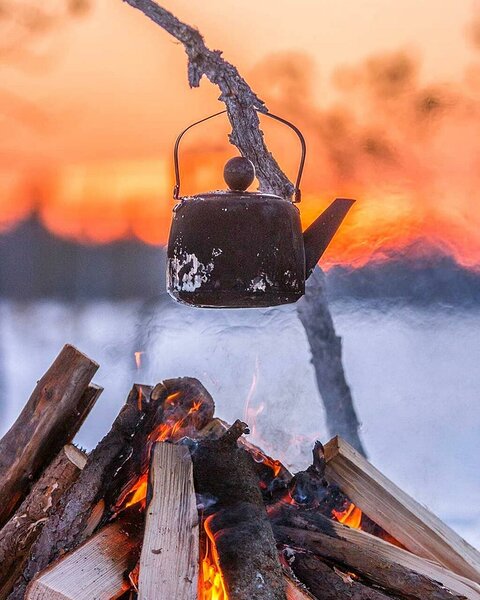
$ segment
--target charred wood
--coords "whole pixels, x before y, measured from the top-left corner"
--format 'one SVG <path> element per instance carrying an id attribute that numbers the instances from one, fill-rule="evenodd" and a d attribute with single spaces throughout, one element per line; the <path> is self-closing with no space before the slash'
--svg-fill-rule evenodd
<path id="1" fill-rule="evenodd" d="M 43 470 L 55 457 L 64 445 L 70 442 L 78 430 L 101 392 L 101 389 L 95 386 L 89 390 L 88 386 L 99 365 L 70 345 L 66 345 L 45 374 L 39 381 L 28 401 L 15 423 L 0 441 L 0 496 L 2 500 L 0 507 L 0 527 L 3 526 L 27 494 L 31 486 L 38 478 Z"/>
<path id="2" fill-rule="evenodd" d="M 449 600 L 465 598 L 480 599 L 480 588 L 473 582 L 467 580 L 433 563 L 363 532 L 349 528 L 329 520 L 313 511 L 283 508 L 282 515 L 277 514 L 273 527 L 274 533 L 278 543 L 309 552 L 330 563 L 336 565 L 342 570 L 350 570 L 361 576 L 363 581 L 370 585 L 377 586 L 388 593 L 413 600 Z"/>
<path id="3" fill-rule="evenodd" d="M 230 600 L 286 600 L 285 588 L 272 530 L 266 514 L 253 459 L 247 451 L 238 445 L 237 440 L 247 429 L 244 423 L 237 421 L 219 440 L 201 440 L 193 449 L 194 476 L 196 492 L 206 505 L 205 516 L 209 516 L 209 528 L 214 538 L 224 580 Z"/>

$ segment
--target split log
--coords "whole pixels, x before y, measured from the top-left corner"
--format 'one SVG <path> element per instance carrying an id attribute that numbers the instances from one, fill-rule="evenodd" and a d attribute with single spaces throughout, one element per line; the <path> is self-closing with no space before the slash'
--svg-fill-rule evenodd
<path id="1" fill-rule="evenodd" d="M 361 583 L 357 575 L 333 566 L 329 566 L 313 554 L 289 549 L 289 564 L 295 574 L 318 599 L 325 600 L 389 600 L 400 596 L 387 595 L 381 591 Z"/>
<path id="2" fill-rule="evenodd" d="M 284 578 L 286 593 L 287 600 L 316 600 L 312 594 L 307 590 L 303 584 L 293 578 L 290 574 L 284 573 Z"/>
<path id="3" fill-rule="evenodd" d="M 192 453 L 196 494 L 204 501 L 209 530 L 214 540 L 228 597 L 232 600 L 286 600 L 286 592 L 271 526 L 268 521 L 253 460 L 249 453 L 238 445 L 237 439 L 248 430 L 245 424 L 237 421 L 219 440 L 203 440 L 195 444 Z"/>
<path id="4" fill-rule="evenodd" d="M 198 380 L 190 378 L 181 378 L 164 381 L 153 390 L 147 385 L 134 385 L 125 404 L 108 433 L 89 456 L 87 463 L 79 478 L 61 500 L 59 508 L 48 521 L 33 548 L 22 575 L 17 582 L 9 600 L 21 600 L 28 582 L 61 554 L 73 549 L 90 535 L 97 525 L 106 521 L 129 504 L 127 491 L 147 473 L 151 445 L 157 440 L 181 437 L 187 432 L 192 433 L 196 428 L 201 429 L 213 417 L 214 405 L 212 398 Z"/>
<path id="5" fill-rule="evenodd" d="M 38 537 L 46 521 L 55 510 L 61 497 L 72 485 L 85 465 L 87 456 L 73 445 L 66 445 L 47 468 L 33 487 L 30 493 L 0 532 L 0 600 L 7 598 L 16 580 L 23 570 L 24 563 L 34 542 Z"/>
<path id="6" fill-rule="evenodd" d="M 337 436 L 325 446 L 326 468 L 326 475 L 329 480 L 336 483 L 349 498 L 376 523 L 389 533 L 410 551 L 419 556 L 437 561 L 445 567 L 480 584 L 480 553 L 434 515 L 395 485 L 346 442 Z"/>
<path id="7" fill-rule="evenodd" d="M 4 525 L 27 494 L 33 482 L 37 480 L 43 470 L 55 457 L 64 445 L 72 440 L 98 397 L 100 390 L 87 392 L 87 387 L 98 368 L 97 364 L 71 345 L 66 345 L 45 374 L 38 382 L 29 400 L 14 424 L 0 441 L 0 496 L 2 500 L 0 507 L 0 527 Z"/>
<path id="8" fill-rule="evenodd" d="M 123 595 L 131 586 L 127 576 L 138 557 L 138 550 L 141 539 L 141 529 L 137 523 L 132 524 L 123 515 L 118 520 L 102 529 L 73 551 L 65 555 L 37 576 L 30 584 L 25 595 L 25 600 L 103 600 L 116 599 Z"/>
<path id="9" fill-rule="evenodd" d="M 140 561 L 140 570 L 138 592 L 138 600 L 161 600 L 165 598 L 178 598 L 184 600 L 197 600 L 199 561 L 199 537 L 198 516 L 193 478 L 192 461 L 187 447 L 164 442 L 153 445 L 150 464 L 148 488 L 145 531 Z"/>
<path id="10" fill-rule="evenodd" d="M 480 600 L 480 586 L 474 582 L 460 576 L 435 563 L 411 553 L 362 531 L 350 528 L 330 520 L 312 511 L 283 508 L 281 514 L 277 514 L 273 527 L 274 533 L 278 543 L 311 552 L 324 560 L 338 565 L 342 565 L 361 576 L 362 580 L 380 587 L 391 594 L 418 600 L 434 599 L 441 600 L 468 598 L 472 600 Z"/>
<path id="11" fill-rule="evenodd" d="M 43 570 L 61 554 L 78 546 L 94 529 L 91 522 L 92 512 L 97 510 L 98 503 L 102 502 L 107 490 L 114 479 L 113 475 L 128 459 L 133 439 L 145 415 L 143 407 L 148 405 L 148 397 L 150 387 L 134 385 L 125 404 L 114 422 L 110 431 L 90 454 L 86 464 L 78 479 L 61 499 L 58 508 L 48 520 L 33 547 L 22 574 L 16 583 L 13 591 L 8 600 L 22 600 L 27 586 L 36 574 Z"/>

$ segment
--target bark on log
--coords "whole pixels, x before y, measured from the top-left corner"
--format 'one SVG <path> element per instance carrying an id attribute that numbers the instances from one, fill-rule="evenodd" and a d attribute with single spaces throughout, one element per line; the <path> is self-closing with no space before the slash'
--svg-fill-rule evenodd
<path id="1" fill-rule="evenodd" d="M 237 440 L 246 429 L 245 424 L 237 421 L 224 436 L 217 440 L 204 440 L 195 445 L 192 452 L 195 486 L 197 494 L 206 506 L 205 516 L 209 516 L 208 524 L 217 548 L 220 565 L 228 595 L 231 600 L 286 600 L 285 586 L 272 532 L 266 513 L 253 460 L 247 451 L 237 445 Z"/>
<path id="2" fill-rule="evenodd" d="M 387 595 L 382 592 L 360 582 L 356 575 L 340 568 L 329 566 L 313 554 L 300 551 L 289 551 L 289 564 L 295 574 L 307 587 L 314 596 L 322 600 L 388 600 L 392 598 L 401 598 L 398 596 Z"/>
<path id="3" fill-rule="evenodd" d="M 77 480 L 62 498 L 58 508 L 46 523 L 32 550 L 22 575 L 17 581 L 9 600 L 22 600 L 27 586 L 36 574 L 43 570 L 62 553 L 67 552 L 81 543 L 92 528 L 90 520 L 92 512 L 105 495 L 114 478 L 114 474 L 128 458 L 132 446 L 132 442 L 145 414 L 143 407 L 148 406 L 150 387 L 134 385 L 125 404 L 114 422 L 110 431 L 90 454 L 85 467 Z"/>
<path id="4" fill-rule="evenodd" d="M 40 379 L 31 396 L 15 423 L 0 441 L 0 497 L 2 501 L 0 508 L 0 527 L 4 525 L 27 494 L 33 482 L 37 480 L 43 470 L 55 457 L 64 445 L 71 441 L 83 422 L 98 396 L 98 387 L 96 393 L 86 392 L 88 385 L 98 368 L 97 364 L 72 346 L 66 344 L 44 376 Z"/>
<path id="5" fill-rule="evenodd" d="M 312 355 L 312 363 L 314 368 L 318 388 L 325 408 L 327 425 L 331 436 L 339 435 L 349 442 L 362 455 L 366 455 L 359 433 L 359 424 L 353 403 L 351 391 L 347 383 L 342 362 L 342 347 L 341 338 L 336 335 L 332 317 L 327 304 L 325 281 L 325 277 L 318 265 L 307 281 L 305 295 L 297 304 L 297 312 L 306 332 Z"/>
<path id="6" fill-rule="evenodd" d="M 55 510 L 61 497 L 75 481 L 85 465 L 87 456 L 73 445 L 66 445 L 47 468 L 33 487 L 30 493 L 0 532 L 0 600 L 7 598 L 16 580 L 23 570 L 24 563 L 34 542 L 38 537 L 46 521 Z"/>
<path id="7" fill-rule="evenodd" d="M 435 564 L 363 532 L 350 529 L 311 511 L 283 509 L 283 514 L 276 517 L 273 530 L 278 543 L 310 552 L 331 563 L 345 567 L 361 576 L 363 581 L 380 587 L 388 593 L 413 600 L 449 600 L 465 598 L 480 599 L 476 584 L 454 574 Z"/>
<path id="8" fill-rule="evenodd" d="M 21 600 L 28 582 L 62 553 L 74 548 L 93 532 L 99 522 L 105 522 L 119 507 L 116 502 L 120 496 L 119 504 L 125 506 L 125 491 L 147 471 L 151 445 L 158 439 L 174 439 L 202 428 L 213 417 L 214 405 L 212 398 L 198 380 L 191 378 L 178 378 L 164 381 L 153 389 L 144 385 L 134 385 L 125 404 L 108 433 L 89 456 L 87 463 L 78 480 L 61 500 L 59 508 L 48 521 L 32 550 L 29 560 L 8 600 Z"/>

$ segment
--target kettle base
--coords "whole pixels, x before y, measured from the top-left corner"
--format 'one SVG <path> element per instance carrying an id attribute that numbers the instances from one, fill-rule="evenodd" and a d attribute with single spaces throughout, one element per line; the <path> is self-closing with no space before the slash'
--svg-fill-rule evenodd
<path id="1" fill-rule="evenodd" d="M 188 292 L 168 289 L 168 293 L 177 302 L 190 306 L 200 308 L 262 308 L 294 303 L 302 297 L 303 293 L 288 293 L 272 290 L 261 293 L 242 293 L 230 291 L 199 291 Z"/>

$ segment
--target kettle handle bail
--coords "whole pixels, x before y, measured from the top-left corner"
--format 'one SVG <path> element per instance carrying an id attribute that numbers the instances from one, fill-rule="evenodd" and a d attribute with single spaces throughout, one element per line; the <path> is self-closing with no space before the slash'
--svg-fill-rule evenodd
<path id="1" fill-rule="evenodd" d="M 301 200 L 301 195 L 300 184 L 303 172 L 306 156 L 306 143 L 302 133 L 294 124 L 283 118 L 268 112 L 264 112 L 254 107 L 257 112 L 280 122 L 291 128 L 297 135 L 300 141 L 301 147 L 301 157 L 294 190 L 292 203 L 299 203 Z M 204 118 L 190 125 L 179 134 L 175 142 L 174 149 L 174 159 L 175 185 L 173 191 L 173 198 L 177 201 L 180 197 L 180 177 L 178 151 L 180 142 L 186 132 L 195 126 L 222 114 L 228 113 L 226 109 Z"/>

